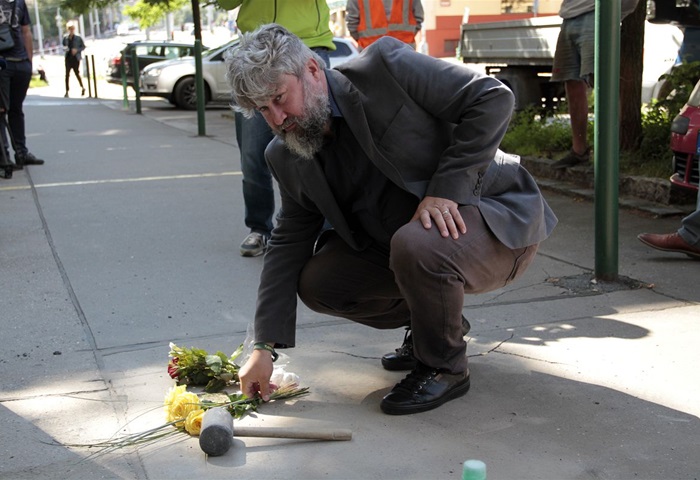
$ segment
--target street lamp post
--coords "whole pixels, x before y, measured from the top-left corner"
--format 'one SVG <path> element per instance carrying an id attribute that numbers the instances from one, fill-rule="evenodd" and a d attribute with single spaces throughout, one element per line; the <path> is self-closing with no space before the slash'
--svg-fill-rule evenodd
<path id="1" fill-rule="evenodd" d="M 58 34 L 59 40 L 63 38 L 63 19 L 60 13 L 60 7 L 58 7 L 57 6 L 55 19 L 58 31 Z M 60 49 L 59 52 L 60 54 Z"/>
<path id="2" fill-rule="evenodd" d="M 38 0 L 34 0 L 34 5 L 36 21 L 36 28 L 38 44 L 40 56 L 42 59 L 44 55 L 43 42 L 42 28 L 40 20 L 38 4 Z"/>

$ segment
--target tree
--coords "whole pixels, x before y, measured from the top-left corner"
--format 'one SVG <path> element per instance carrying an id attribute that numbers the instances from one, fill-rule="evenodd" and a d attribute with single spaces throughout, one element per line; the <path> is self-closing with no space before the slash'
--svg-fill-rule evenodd
<path id="1" fill-rule="evenodd" d="M 640 0 L 634 12 L 624 19 L 621 29 L 620 64 L 620 123 L 619 138 L 621 151 L 633 151 L 637 149 L 640 143 L 642 135 L 641 108 L 641 91 L 643 67 L 643 54 L 646 11 L 646 0 Z"/>
<path id="2" fill-rule="evenodd" d="M 66 8 L 78 14 L 84 14 L 93 8 L 103 8 L 112 5 L 116 5 L 120 3 L 120 0 L 61 0 L 61 7 Z M 138 0 L 141 2 L 151 5 L 165 8 L 166 13 L 176 10 L 186 3 L 179 0 Z M 181 6 L 179 7 L 174 7 L 175 3 Z"/>
<path id="3" fill-rule="evenodd" d="M 142 29 L 146 29 L 158 23 L 167 13 L 179 10 L 187 4 L 187 0 L 170 0 L 166 2 L 149 2 L 146 0 L 138 0 L 134 5 L 124 7 L 124 13 L 130 17 L 139 21 L 139 24 Z"/>
<path id="4" fill-rule="evenodd" d="M 62 0 L 61 5 L 62 8 L 65 8 L 77 14 L 83 14 L 87 13 L 91 9 L 96 8 L 100 9 L 119 2 L 116 0 Z"/>

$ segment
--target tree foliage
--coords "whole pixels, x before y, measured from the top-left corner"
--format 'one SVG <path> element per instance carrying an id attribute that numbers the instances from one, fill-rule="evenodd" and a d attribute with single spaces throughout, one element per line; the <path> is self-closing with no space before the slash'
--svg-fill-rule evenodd
<path id="1" fill-rule="evenodd" d="M 157 2 L 146 0 L 139 0 L 132 5 L 124 7 L 124 13 L 133 19 L 138 20 L 141 28 L 146 29 L 160 22 L 165 15 L 170 12 L 176 11 L 184 7 L 188 2 L 188 0 L 169 0 Z"/>
<path id="2" fill-rule="evenodd" d="M 115 0 L 61 0 L 61 7 L 74 12 L 79 15 L 82 14 L 86 14 L 90 9 L 97 8 L 104 8 L 110 5 L 119 3 Z"/>
<path id="3" fill-rule="evenodd" d="M 61 7 L 68 9 L 78 14 L 86 14 L 90 9 L 97 8 L 103 8 L 112 5 L 119 5 L 121 0 L 61 0 Z M 139 0 L 149 5 L 162 7 L 167 12 L 177 11 L 180 7 L 187 3 L 187 0 L 184 3 L 179 0 Z M 200 2 L 203 7 L 210 4 L 216 4 L 216 2 L 212 0 Z"/>

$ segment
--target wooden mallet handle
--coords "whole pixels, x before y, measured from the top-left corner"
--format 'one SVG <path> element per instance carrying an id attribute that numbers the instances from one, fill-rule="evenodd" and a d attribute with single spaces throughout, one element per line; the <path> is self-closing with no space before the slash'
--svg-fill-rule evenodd
<path id="1" fill-rule="evenodd" d="M 248 427 L 234 426 L 234 436 L 245 437 L 284 438 L 321 440 L 334 441 L 346 441 L 352 439 L 352 431 L 348 429 L 314 428 L 288 427 Z"/>

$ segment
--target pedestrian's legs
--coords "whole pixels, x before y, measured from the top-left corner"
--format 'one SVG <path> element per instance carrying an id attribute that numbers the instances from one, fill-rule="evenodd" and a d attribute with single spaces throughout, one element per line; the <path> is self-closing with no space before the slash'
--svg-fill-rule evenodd
<path id="1" fill-rule="evenodd" d="M 551 81 L 560 82 L 565 82 L 566 96 L 571 121 L 572 137 L 572 151 L 579 155 L 584 155 L 588 149 L 587 140 L 588 112 L 588 86 L 592 83 L 595 66 L 595 12 L 590 12 L 571 19 L 564 19 L 558 38 L 554 57 Z"/>
<path id="2" fill-rule="evenodd" d="M 31 79 L 31 63 L 27 60 L 19 62 L 8 62 L 8 72 L 11 72 L 10 83 L 10 99 L 8 117 L 8 123 L 13 139 L 13 147 L 15 151 L 15 157 L 27 154 L 28 150 L 26 146 L 25 127 L 25 120 L 23 110 L 23 103 L 26 97 Z"/>
<path id="3" fill-rule="evenodd" d="M 80 86 L 83 91 L 83 95 L 84 93 L 84 88 L 82 79 L 80 73 L 80 60 L 76 60 L 73 67 L 73 70 Z"/>
<path id="4" fill-rule="evenodd" d="M 76 57 L 69 56 L 65 58 L 65 70 L 66 68 L 65 78 L 66 96 L 68 95 L 70 86 L 70 76 L 71 70 L 77 79 L 82 91 L 83 96 L 85 93 L 85 91 L 82 80 L 79 70 L 80 62 Z"/>
<path id="5" fill-rule="evenodd" d="M 240 148 L 241 168 L 243 176 L 242 186 L 245 208 L 245 224 L 251 231 L 259 233 L 269 237 L 273 226 L 272 221 L 275 209 L 274 191 L 271 174 L 267 166 L 264 156 L 265 149 L 273 137 L 271 130 L 262 116 L 257 112 L 253 118 L 249 119 L 237 112 L 235 116 L 237 139 Z"/>
<path id="6" fill-rule="evenodd" d="M 9 103 L 10 79 L 9 73 L 6 68 L 1 70 L 0 71 L 0 135 L 2 139 L 2 147 L 4 151 L 3 163 L 9 163 L 9 153 L 7 132 L 7 106 Z"/>
<path id="7" fill-rule="evenodd" d="M 70 86 L 69 87 L 70 81 L 70 77 L 71 67 L 70 58 L 66 57 L 64 62 L 65 64 L 65 95 L 67 96 L 69 92 Z"/>
<path id="8" fill-rule="evenodd" d="M 537 246 L 515 249 L 508 248 L 497 239 L 485 224 L 477 208 L 473 206 L 462 206 L 459 210 L 468 228 L 467 233 L 457 239 L 443 238 L 435 227 L 426 230 L 419 221 L 411 222 L 398 230 L 392 238 L 390 266 L 411 313 L 414 355 L 421 362 L 431 367 L 443 369 L 452 373 L 464 372 L 467 368 L 466 347 L 462 332 L 462 311 L 465 293 L 472 294 L 482 293 L 503 287 L 519 276 L 531 262 L 537 250 Z"/>
<path id="9" fill-rule="evenodd" d="M 692 213 L 684 218 L 683 218 L 681 227 L 678 231 L 679 235 L 688 243 L 696 248 L 700 247 L 700 191 L 699 189 L 698 194 L 696 210 Z"/>
<path id="10" fill-rule="evenodd" d="M 566 95 L 570 118 L 572 133 L 572 150 L 579 155 L 583 155 L 588 148 L 587 141 L 588 115 L 588 86 L 586 82 L 582 80 L 570 80 L 565 83 Z"/>

